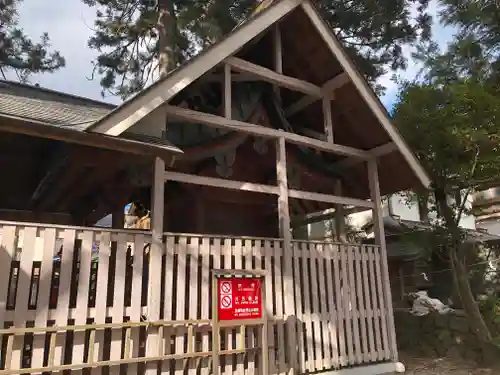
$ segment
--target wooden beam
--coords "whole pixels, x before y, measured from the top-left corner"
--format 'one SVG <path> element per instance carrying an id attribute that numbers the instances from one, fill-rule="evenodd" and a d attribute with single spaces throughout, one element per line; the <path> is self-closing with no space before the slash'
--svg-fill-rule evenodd
<path id="1" fill-rule="evenodd" d="M 223 60 L 235 70 L 241 72 L 254 74 L 263 80 L 282 87 L 301 92 L 320 98 L 324 95 L 321 88 L 311 83 L 275 72 L 269 69 L 252 63 L 235 57 L 230 57 Z"/>
<path id="2" fill-rule="evenodd" d="M 260 79 L 254 75 L 246 73 L 242 73 L 232 72 L 232 76 L 231 78 L 232 82 L 253 82 L 260 81 Z M 207 74 L 207 75 L 200 78 L 198 82 L 200 81 L 207 82 L 223 82 L 225 78 L 224 73 L 210 73 L 212 74 Z"/>
<path id="3" fill-rule="evenodd" d="M 336 211 L 334 208 L 330 208 L 323 211 L 308 214 L 303 217 L 297 217 L 292 220 L 292 226 L 293 228 L 305 225 L 328 220 L 333 219 L 336 215 Z M 344 215 L 347 216 L 354 213 L 367 211 L 369 209 L 361 207 L 350 207 L 348 208 L 344 208 Z"/>
<path id="4" fill-rule="evenodd" d="M 165 180 L 175 181 L 185 183 L 229 189 L 262 193 L 279 195 L 278 187 L 241 181 L 235 181 L 209 177 L 192 175 L 178 172 L 166 171 L 164 175 Z"/>
<path id="5" fill-rule="evenodd" d="M 308 192 L 303 191 L 299 190 L 289 189 L 289 197 L 292 198 L 300 199 L 317 201 L 327 203 L 335 204 L 350 205 L 358 207 L 373 208 L 373 202 L 352 198 L 329 195 L 320 193 Z"/>
<path id="6" fill-rule="evenodd" d="M 146 89 L 139 95 L 128 101 L 91 127 L 91 131 L 113 135 L 119 135 L 156 109 L 166 103 L 177 94 L 215 66 L 219 64 L 227 57 L 235 53 L 293 10 L 299 6 L 302 0 L 281 0 L 279 6 L 269 7 L 251 20 L 251 22 L 244 22 L 223 40 L 192 59 L 183 67 L 175 70 L 164 78 L 159 80 Z"/>
<path id="7" fill-rule="evenodd" d="M 0 209 L 0 220 L 7 221 L 14 221 L 23 222 L 55 224 L 64 225 L 74 225 L 73 218 L 70 214 L 66 213 L 50 212 L 40 212 L 24 210 L 4 209 Z"/>
<path id="8" fill-rule="evenodd" d="M 383 145 L 379 146 L 367 151 L 373 157 L 379 157 L 393 152 L 397 150 L 397 146 L 394 142 L 390 142 Z M 361 161 L 357 158 L 349 157 L 335 163 L 334 163 L 333 167 L 339 169 L 345 169 L 354 165 L 359 164 L 357 163 Z"/>
<path id="9" fill-rule="evenodd" d="M 223 109 L 224 113 L 223 114 L 226 119 L 232 119 L 232 85 L 231 68 L 228 64 L 224 64 L 224 77 L 223 86 L 224 84 L 223 91 L 224 92 Z"/>
<path id="10" fill-rule="evenodd" d="M 351 156 L 367 160 L 371 155 L 366 151 L 353 148 L 346 146 L 334 144 L 288 132 L 235 120 L 228 120 L 220 116 L 214 115 L 170 105 L 165 106 L 167 114 L 179 119 L 194 123 L 200 123 L 218 128 L 227 129 L 261 137 L 277 139 L 283 137 L 288 142 L 326 152 L 342 155 Z"/>
<path id="11" fill-rule="evenodd" d="M 420 181 L 424 187 L 430 187 L 431 181 L 429 177 L 418 160 L 404 140 L 397 129 L 392 123 L 386 110 L 366 80 L 356 68 L 356 66 L 332 31 L 331 28 L 320 15 L 315 7 L 308 1 L 301 2 L 301 7 L 308 16 L 313 25 L 321 36 L 345 72 L 349 75 L 350 79 L 382 127 L 396 145 L 408 164 Z"/>
<path id="12" fill-rule="evenodd" d="M 373 219 L 375 242 L 380 248 L 381 266 L 383 286 L 383 296 L 387 310 L 386 321 L 388 334 L 389 346 L 389 352 L 391 360 L 395 362 L 398 360 L 398 355 L 396 343 L 395 327 L 394 322 L 388 264 L 388 259 L 383 220 L 383 213 L 379 182 L 377 159 L 368 160 L 368 176 L 371 199 L 373 203 Z"/>
<path id="13" fill-rule="evenodd" d="M 24 119 L 2 116 L 0 118 L 0 131 L 22 134 L 72 143 L 131 154 L 150 156 L 160 156 L 169 161 L 173 155 L 183 153 L 180 149 L 173 147 L 169 149 L 166 147 L 121 138 L 75 130 L 68 127 L 61 127 L 50 125 L 33 120 L 27 121 Z"/>
<path id="14" fill-rule="evenodd" d="M 323 85 L 322 89 L 324 93 L 330 94 L 330 98 L 333 99 L 335 90 L 343 86 L 349 82 L 349 76 L 345 73 L 340 73 L 332 79 L 328 81 Z M 285 109 L 285 116 L 289 117 L 305 108 L 318 100 L 318 97 L 308 95 L 303 97 L 296 102 Z"/>

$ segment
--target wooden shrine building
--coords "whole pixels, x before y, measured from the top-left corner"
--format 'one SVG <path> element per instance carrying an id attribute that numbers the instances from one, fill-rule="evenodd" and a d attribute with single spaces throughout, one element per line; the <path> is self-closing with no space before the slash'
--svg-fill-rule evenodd
<path id="1" fill-rule="evenodd" d="M 44 107 L 47 123 L 22 116 L 5 116 L 0 121 L 0 142 L 21 159 L 0 151 L 0 163 L 6 172 L 27 184 L 9 181 L 0 198 L 0 245 L 5 262 L 0 263 L 0 295 L 3 345 L 1 374 L 34 373 L 92 368 L 92 373 L 138 373 L 215 374 L 211 366 L 211 269 L 266 270 L 266 309 L 269 323 L 268 342 L 269 372 L 275 374 L 329 371 L 333 374 L 380 374 L 401 371 L 396 345 L 384 231 L 382 223 L 381 196 L 421 185 L 429 186 L 428 177 L 391 122 L 383 106 L 309 0 L 264 1 L 257 11 L 225 38 L 116 108 L 75 98 L 65 98 L 74 113 L 98 108 L 82 120 L 53 122 L 54 114 Z M 290 221 L 334 206 L 339 219 L 346 208 L 359 207 L 373 209 L 375 244 L 348 244 L 342 234 L 342 219 L 338 221 L 338 238 L 323 242 L 294 239 Z M 263 339 L 251 328 L 240 327 L 223 331 L 220 371 L 247 375 L 260 370 L 257 350 Z M 151 230 L 124 230 L 123 205 L 133 200 L 151 208 Z M 92 227 L 98 219 L 113 212 L 113 229 Z M 12 218 L 7 210 L 24 210 L 26 217 Z M 67 221 L 49 215 L 50 211 L 65 215 Z"/>

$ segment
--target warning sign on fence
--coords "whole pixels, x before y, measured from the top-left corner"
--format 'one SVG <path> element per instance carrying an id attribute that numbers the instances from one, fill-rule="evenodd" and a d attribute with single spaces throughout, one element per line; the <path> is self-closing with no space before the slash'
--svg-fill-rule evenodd
<path id="1" fill-rule="evenodd" d="M 218 281 L 218 310 L 219 320 L 259 319 L 262 318 L 262 303 L 261 282 L 261 278 L 220 278 Z"/>

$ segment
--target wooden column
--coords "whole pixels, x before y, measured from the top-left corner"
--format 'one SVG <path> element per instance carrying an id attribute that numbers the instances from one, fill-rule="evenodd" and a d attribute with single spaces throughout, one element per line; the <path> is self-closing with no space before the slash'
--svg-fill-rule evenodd
<path id="1" fill-rule="evenodd" d="M 335 207 L 335 224 L 336 240 L 340 242 L 347 242 L 346 233 L 345 212 L 342 204 L 336 204 Z M 342 182 L 340 179 L 335 182 L 334 194 L 337 196 L 342 196 Z"/>
<path id="2" fill-rule="evenodd" d="M 158 281 L 161 277 L 162 268 L 161 270 L 163 247 L 164 194 L 165 182 L 165 162 L 160 158 L 156 156 L 153 167 L 153 171 L 151 213 L 151 227 L 152 241 L 149 259 L 148 296 L 148 306 L 147 319 L 150 321 L 156 321 L 160 320 L 161 297 L 161 289 L 158 285 Z M 147 356 L 158 356 L 160 351 L 161 329 L 157 327 L 149 327 L 147 341 Z M 153 362 L 147 362 L 146 375 L 156 375 L 158 363 Z"/>
<path id="3" fill-rule="evenodd" d="M 224 94 L 223 107 L 223 112 L 224 110 L 223 116 L 227 119 L 232 119 L 232 87 L 231 68 L 229 64 L 224 64 L 224 76 L 223 83 L 224 85 L 223 90 Z"/>
<path id="4" fill-rule="evenodd" d="M 278 139 L 276 150 L 276 166 L 277 180 L 279 192 L 278 201 L 278 210 L 280 237 L 283 238 L 283 274 L 284 278 L 283 282 L 284 296 L 284 316 L 288 338 L 287 349 L 290 368 L 290 374 L 295 374 L 298 370 L 298 354 L 296 331 L 297 328 L 295 316 L 293 268 L 292 259 L 292 238 L 289 213 L 288 190 L 287 178 L 286 155 L 286 144 L 283 136 Z"/>
<path id="5" fill-rule="evenodd" d="M 380 192 L 377 159 L 372 159 L 368 161 L 368 175 L 371 199 L 374 204 L 373 213 L 374 234 L 376 245 L 380 246 L 381 262 L 381 268 L 385 303 L 387 310 L 387 321 L 389 344 L 391 354 L 391 358 L 394 362 L 398 361 L 398 355 L 396 343 L 396 338 L 392 303 L 392 299 L 389 276 L 388 261 L 383 220 L 383 213 Z"/>
<path id="6" fill-rule="evenodd" d="M 277 23 L 274 27 L 273 33 L 274 41 L 274 67 L 276 72 L 281 74 L 283 73 L 282 54 L 282 42 L 280 29 L 278 24 Z"/>
<path id="7" fill-rule="evenodd" d="M 332 94 L 328 93 L 325 93 L 324 98 L 323 96 L 322 102 L 324 122 L 324 129 L 327 142 L 334 143 L 333 126 L 332 122 L 331 103 Z"/>
<path id="8" fill-rule="evenodd" d="M 125 216 L 124 207 L 122 207 L 112 212 L 112 228 L 115 229 L 124 229 L 124 220 Z"/>

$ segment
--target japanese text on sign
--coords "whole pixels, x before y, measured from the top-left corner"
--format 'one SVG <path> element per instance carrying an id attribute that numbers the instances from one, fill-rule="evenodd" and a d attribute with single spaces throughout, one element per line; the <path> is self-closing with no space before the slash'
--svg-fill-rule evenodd
<path id="1" fill-rule="evenodd" d="M 218 312 L 219 320 L 259 319 L 262 318 L 262 306 L 261 279 L 257 278 L 220 278 L 218 281 Z"/>

